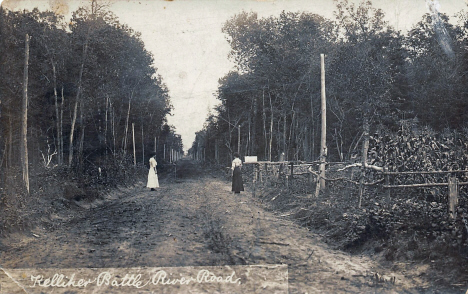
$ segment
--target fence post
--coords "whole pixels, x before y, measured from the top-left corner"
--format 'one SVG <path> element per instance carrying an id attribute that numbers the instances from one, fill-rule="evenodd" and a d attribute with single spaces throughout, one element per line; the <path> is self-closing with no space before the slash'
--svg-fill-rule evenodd
<path id="1" fill-rule="evenodd" d="M 458 203 L 459 185 L 457 177 L 449 176 L 448 181 L 448 211 L 451 218 L 454 219 L 456 218 L 456 211 Z"/>
<path id="2" fill-rule="evenodd" d="M 383 170 L 385 174 L 384 174 L 385 180 L 385 185 L 387 186 L 386 191 L 387 200 L 390 202 L 391 196 L 390 191 L 391 193 L 390 188 L 387 187 L 390 185 L 390 178 L 389 174 L 386 174 L 388 171 L 388 167 L 384 167 Z"/>
<path id="3" fill-rule="evenodd" d="M 260 164 L 259 166 L 259 180 L 262 186 L 263 184 L 263 177 L 262 170 L 264 169 L 260 168 Z M 266 164 L 264 164 L 265 166 L 266 168 Z"/>
<path id="4" fill-rule="evenodd" d="M 359 195 L 358 204 L 358 208 L 361 208 L 363 194 L 364 192 L 364 178 L 365 170 L 364 163 L 362 167 L 361 166 L 361 171 L 359 183 Z"/>
<path id="5" fill-rule="evenodd" d="M 253 180 L 253 185 L 252 194 L 254 198 L 256 195 L 256 190 L 258 174 L 258 164 L 256 163 L 254 163 Z"/>
<path id="6" fill-rule="evenodd" d="M 293 178 L 293 172 L 294 166 L 294 162 L 290 162 L 290 174 L 292 180 Z"/>

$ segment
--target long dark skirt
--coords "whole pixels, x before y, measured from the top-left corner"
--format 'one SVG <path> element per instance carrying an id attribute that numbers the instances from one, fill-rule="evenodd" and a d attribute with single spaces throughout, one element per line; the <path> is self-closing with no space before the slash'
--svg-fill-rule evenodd
<path id="1" fill-rule="evenodd" d="M 233 192 L 237 192 L 244 191 L 244 189 L 242 177 L 242 173 L 240 168 L 236 166 L 233 172 L 232 183 L 232 190 Z"/>

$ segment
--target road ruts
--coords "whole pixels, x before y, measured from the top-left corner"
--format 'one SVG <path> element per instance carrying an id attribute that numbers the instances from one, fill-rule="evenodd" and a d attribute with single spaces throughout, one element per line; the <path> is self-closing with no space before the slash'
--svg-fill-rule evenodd
<path id="1" fill-rule="evenodd" d="M 298 226 L 292 220 L 265 209 L 259 201 L 252 197 L 247 185 L 246 191 L 240 194 L 233 194 L 230 190 L 230 182 L 199 169 L 197 163 L 189 161 L 180 161 L 176 178 L 161 181 L 161 188 L 154 191 L 144 188 L 144 180 L 132 187 L 115 190 L 102 200 L 92 203 L 75 203 L 73 208 L 48 218 L 55 230 L 39 227 L 28 233 L 12 235 L 3 242 L 0 264 L 6 268 L 150 267 L 273 264 L 288 264 L 290 293 L 427 293 L 423 289 L 428 289 L 429 284 L 421 279 L 411 279 L 385 268 L 366 256 L 355 256 L 332 249 L 306 228 Z M 395 277 L 395 283 L 375 281 L 376 273 L 388 279 Z"/>

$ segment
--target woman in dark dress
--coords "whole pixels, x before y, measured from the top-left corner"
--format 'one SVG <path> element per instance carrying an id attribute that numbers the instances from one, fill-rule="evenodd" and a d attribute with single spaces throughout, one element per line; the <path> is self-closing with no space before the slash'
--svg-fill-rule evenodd
<path id="1" fill-rule="evenodd" d="M 231 168 L 233 172 L 232 181 L 232 191 L 235 193 L 240 193 L 240 191 L 244 191 L 242 176 L 241 167 L 242 169 L 242 161 L 241 161 L 239 153 L 234 153 L 234 159 L 232 162 L 232 166 Z"/>

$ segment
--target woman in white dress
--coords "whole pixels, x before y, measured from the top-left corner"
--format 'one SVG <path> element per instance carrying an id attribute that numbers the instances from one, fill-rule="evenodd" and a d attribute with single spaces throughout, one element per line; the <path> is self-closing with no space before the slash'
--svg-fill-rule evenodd
<path id="1" fill-rule="evenodd" d="M 156 155 L 153 155 L 149 160 L 149 166 L 150 166 L 148 174 L 147 188 L 151 188 L 151 191 L 155 191 L 156 190 L 154 189 L 159 187 L 159 183 L 157 173 L 157 168 L 156 170 L 157 163 L 156 158 L 155 160 Z"/>

